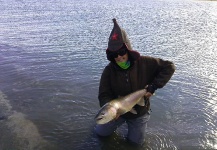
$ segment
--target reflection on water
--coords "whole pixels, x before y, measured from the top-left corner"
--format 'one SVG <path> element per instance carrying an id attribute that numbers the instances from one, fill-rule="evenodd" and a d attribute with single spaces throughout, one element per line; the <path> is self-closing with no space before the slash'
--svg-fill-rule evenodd
<path id="1" fill-rule="evenodd" d="M 192 149 L 217 149 L 217 75 L 216 71 L 217 55 L 217 15 L 215 2 L 182 0 L 173 1 L 167 0 L 160 1 L 142 0 L 129 1 L 123 0 L 114 1 L 108 0 L 87 2 L 83 0 L 70 2 L 65 0 L 56 1 L 50 0 L 43 2 L 33 0 L 29 1 L 3 0 L 0 6 L 1 13 L 0 20 L 0 92 L 0 119 L 0 128 L 3 134 L 0 135 L 0 149 L 9 149 L 20 148 L 18 143 L 10 146 L 9 139 L 22 140 L 16 136 L 16 132 L 8 132 L 11 126 L 7 126 L 11 121 L 8 117 L 13 116 L 13 112 L 23 113 L 14 119 L 13 129 L 21 129 L 18 117 L 28 122 L 38 130 L 36 135 L 57 149 L 65 150 L 70 149 L 96 149 L 137 149 L 125 141 L 124 136 L 127 132 L 124 127 L 120 128 L 116 134 L 104 139 L 98 138 L 93 131 L 94 125 L 94 117 L 99 108 L 97 97 L 99 80 L 102 70 L 107 63 L 105 51 L 109 34 L 112 28 L 112 18 L 116 17 L 128 33 L 134 49 L 138 50 L 141 54 L 164 58 L 172 61 L 176 64 L 177 70 L 169 83 L 163 89 L 159 89 L 152 99 L 152 111 L 144 147 L 141 149 Z M 35 136 L 29 143 L 37 139 Z M 8 103 L 2 103 L 4 99 Z"/>
<path id="2" fill-rule="evenodd" d="M 14 111 L 10 103 L 7 99 L 5 95 L 0 91 L 0 111 L 1 109 L 0 113 L 2 120 L 0 130 L 1 128 L 1 135 L 0 149 L 20 149 L 18 150 L 25 149 L 29 149 L 34 150 L 32 149 L 45 150 L 43 149 L 51 150 L 49 149 L 55 150 L 56 148 L 57 147 L 53 146 L 41 136 L 35 124 L 26 118 L 26 116 L 22 113 Z"/>

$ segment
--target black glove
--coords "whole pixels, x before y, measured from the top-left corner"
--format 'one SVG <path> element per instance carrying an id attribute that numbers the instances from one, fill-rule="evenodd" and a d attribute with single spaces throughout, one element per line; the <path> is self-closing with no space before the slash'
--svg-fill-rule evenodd
<path id="1" fill-rule="evenodd" d="M 155 91 L 156 89 L 157 91 L 157 86 L 153 84 L 149 84 L 151 85 L 148 85 L 147 89 L 146 87 L 147 91 L 148 92 L 149 92 L 153 94 Z"/>

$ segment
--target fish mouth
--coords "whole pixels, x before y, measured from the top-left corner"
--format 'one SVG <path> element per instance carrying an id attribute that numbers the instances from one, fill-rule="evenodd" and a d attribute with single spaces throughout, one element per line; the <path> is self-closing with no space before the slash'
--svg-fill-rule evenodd
<path id="1" fill-rule="evenodd" d="M 97 118 L 94 118 L 98 121 L 104 119 L 101 117 Z"/>

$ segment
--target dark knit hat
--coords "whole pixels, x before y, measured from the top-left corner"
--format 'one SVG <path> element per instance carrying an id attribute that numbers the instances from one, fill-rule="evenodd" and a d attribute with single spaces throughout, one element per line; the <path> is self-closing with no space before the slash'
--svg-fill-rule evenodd
<path id="1" fill-rule="evenodd" d="M 128 50 L 129 54 L 133 60 L 137 60 L 140 56 L 140 54 L 136 51 L 132 50 L 132 48 L 128 37 L 127 36 L 126 31 L 125 33 L 124 29 L 120 28 L 116 20 L 117 19 L 113 19 L 114 26 L 109 37 L 108 47 L 106 51 L 106 52 L 108 56 L 108 52 L 109 53 L 117 51 L 125 45 Z M 110 59 L 107 55 L 108 61 L 109 59 L 111 62 L 111 57 Z"/>

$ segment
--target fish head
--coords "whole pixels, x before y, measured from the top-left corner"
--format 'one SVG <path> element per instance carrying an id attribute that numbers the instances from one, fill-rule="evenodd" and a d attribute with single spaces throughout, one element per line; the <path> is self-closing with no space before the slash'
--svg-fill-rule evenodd
<path id="1" fill-rule="evenodd" d="M 95 115 L 95 120 L 97 124 L 103 124 L 107 123 L 115 118 L 117 114 L 117 109 L 113 106 L 109 104 L 105 104 L 100 110 L 96 116 Z"/>

